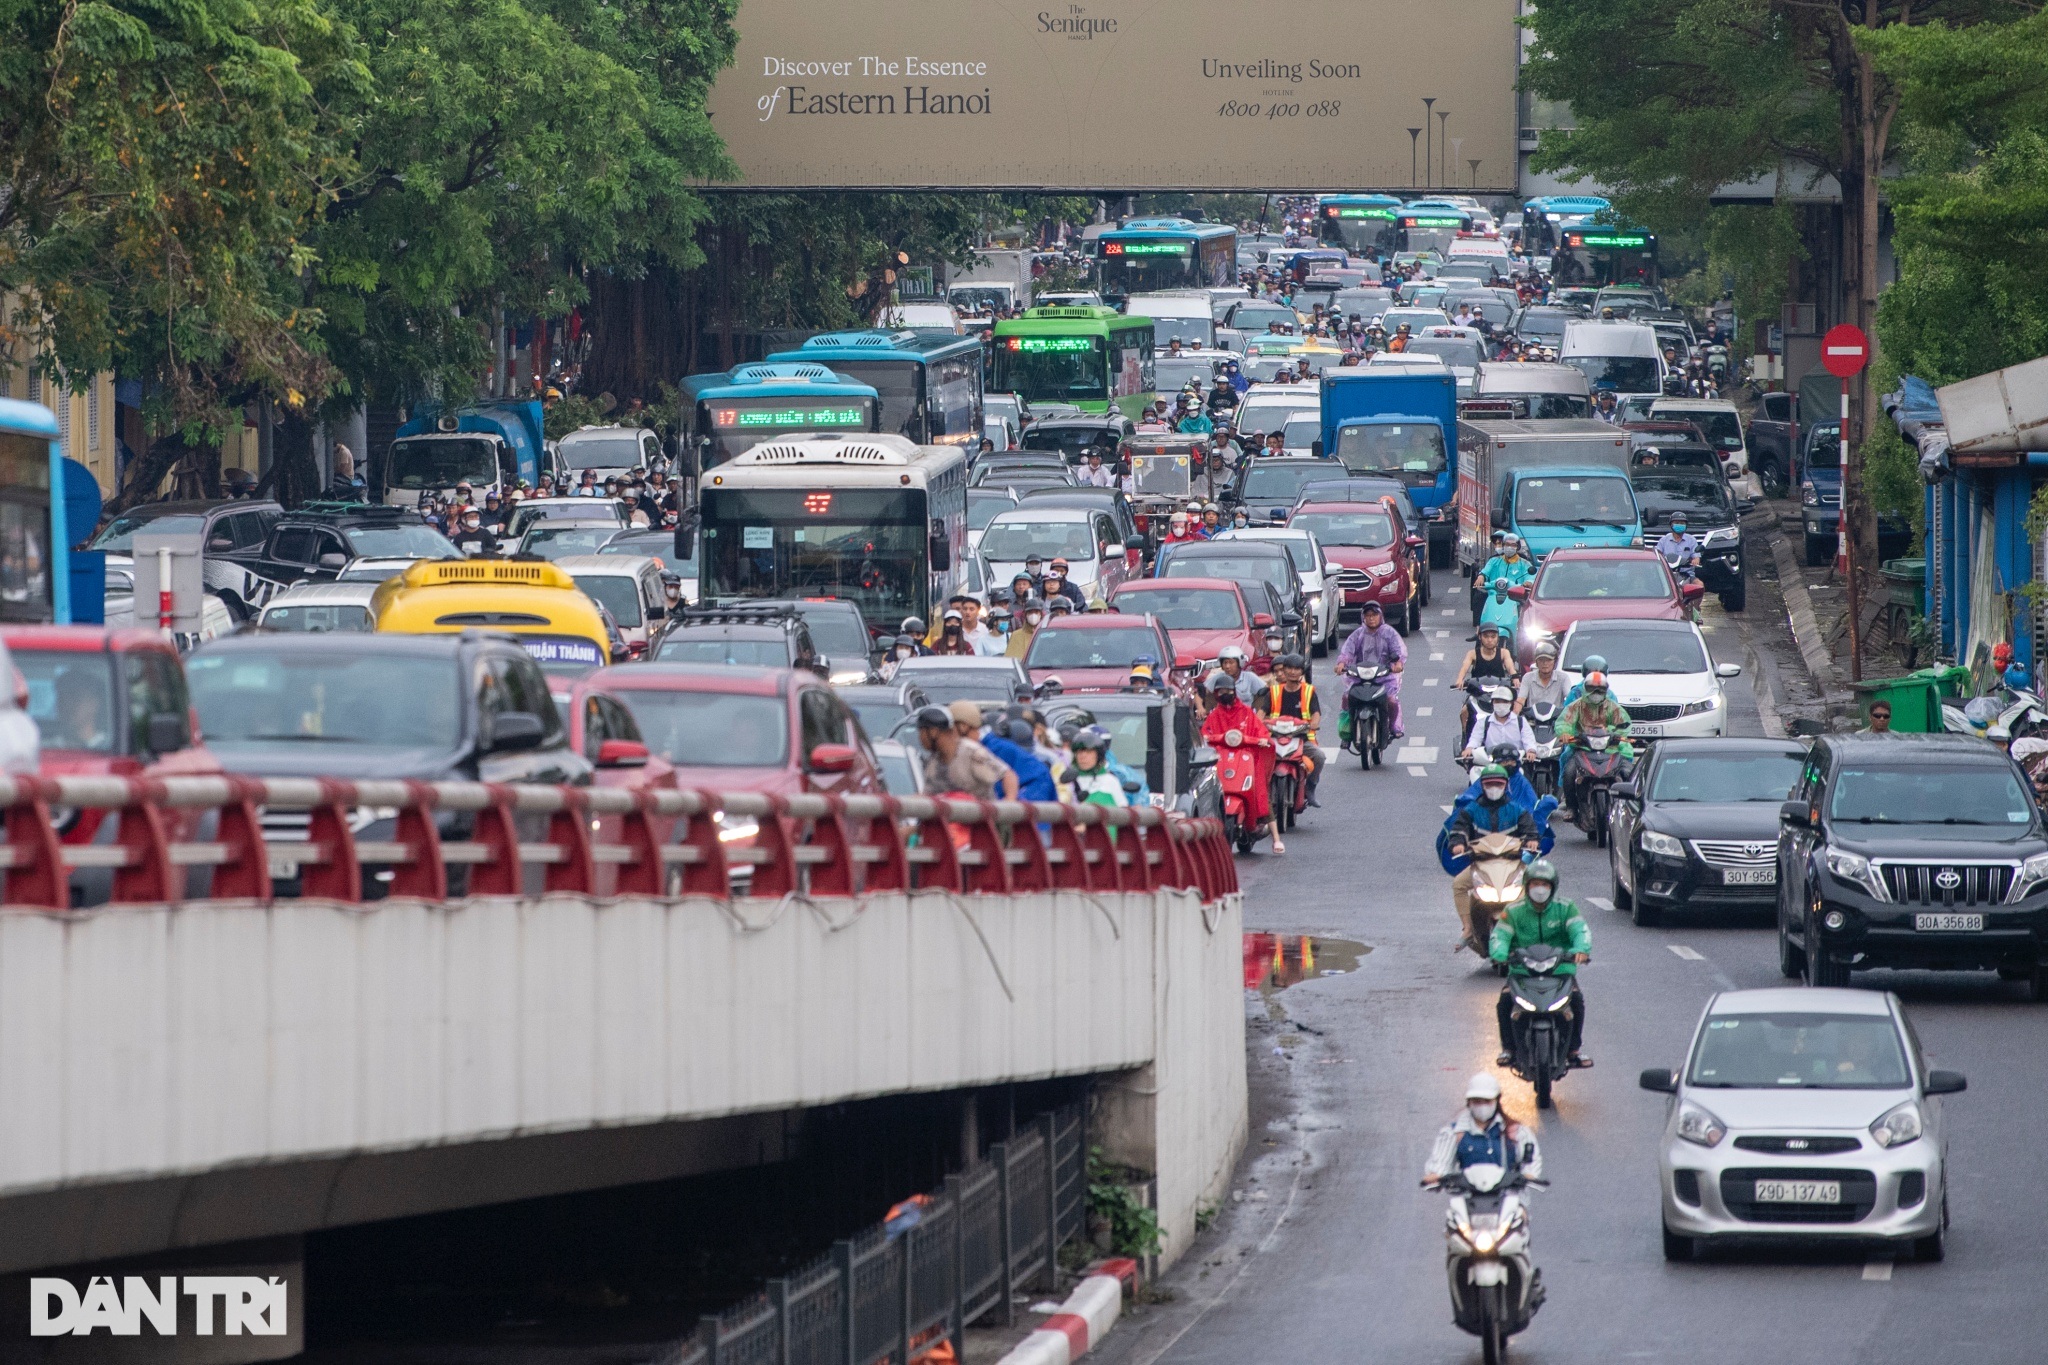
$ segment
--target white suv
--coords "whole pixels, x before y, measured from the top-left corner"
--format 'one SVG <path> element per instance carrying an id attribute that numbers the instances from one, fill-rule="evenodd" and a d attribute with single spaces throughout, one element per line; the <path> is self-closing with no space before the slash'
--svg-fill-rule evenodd
<path id="1" fill-rule="evenodd" d="M 1629 714 L 1631 738 L 1642 740 L 1720 736 L 1725 732 L 1727 705 L 1721 680 L 1741 674 L 1739 663 L 1713 664 L 1699 628 L 1690 622 L 1607 618 L 1579 620 L 1567 631 L 1560 648 L 1560 670 L 1572 686 L 1582 681 L 1588 657 L 1603 657 L 1611 696 Z"/>
<path id="2" fill-rule="evenodd" d="M 1690 421 L 1698 425 L 1723 462 L 1723 469 L 1731 481 L 1741 478 L 1748 473 L 1750 464 L 1746 443 L 1746 432 L 1737 406 L 1731 401 L 1718 399 L 1660 398 L 1651 404 L 1648 415 L 1652 421 Z"/>

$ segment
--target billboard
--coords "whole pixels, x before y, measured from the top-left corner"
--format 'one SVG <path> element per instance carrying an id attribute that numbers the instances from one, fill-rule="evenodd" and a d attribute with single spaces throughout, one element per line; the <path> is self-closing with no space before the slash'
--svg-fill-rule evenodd
<path id="1" fill-rule="evenodd" d="M 1241 0 L 897 0 L 741 0 L 736 61 L 717 81 L 708 106 L 747 187 L 1327 190 L 1413 187 L 1512 192 L 1516 184 L 1517 0 L 1297 0 L 1279 11 L 1248 10 Z M 1412 46 L 1416 34 L 1427 34 L 1425 59 Z"/>

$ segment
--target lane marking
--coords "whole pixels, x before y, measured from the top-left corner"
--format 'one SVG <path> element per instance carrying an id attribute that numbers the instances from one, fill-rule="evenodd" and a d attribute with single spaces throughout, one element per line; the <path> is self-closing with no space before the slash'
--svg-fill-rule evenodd
<path id="1" fill-rule="evenodd" d="M 1426 767 L 1410 765 L 1407 769 L 1410 776 L 1427 778 L 1428 774 Z"/>
<path id="2" fill-rule="evenodd" d="M 1443 661 L 1446 657 L 1443 652 L 1433 652 L 1428 655 L 1429 661 Z"/>
<path id="3" fill-rule="evenodd" d="M 1891 1260 L 1866 1262 L 1862 1271 L 1862 1280 L 1872 1282 L 1888 1282 L 1892 1279 L 1894 1264 Z"/>
<path id="4" fill-rule="evenodd" d="M 1615 908 L 1611 900 L 1605 897 L 1587 897 L 1588 903 L 1601 910 L 1612 912 Z"/>
<path id="5" fill-rule="evenodd" d="M 1451 632 L 1447 630 L 1438 630 L 1433 633 L 1435 638 L 1442 640 L 1450 638 Z"/>
<path id="6" fill-rule="evenodd" d="M 1439 677 L 1424 678 L 1422 685 L 1427 688 L 1433 688 L 1439 685 L 1440 681 Z"/>
<path id="7" fill-rule="evenodd" d="M 1688 946 L 1682 945 L 1667 945 L 1671 952 L 1682 959 L 1690 961 L 1704 961 L 1703 955 Z"/>
<path id="8" fill-rule="evenodd" d="M 1399 750 L 1394 757 L 1396 764 L 1433 764 L 1438 760 L 1439 749 L 1434 746 L 1409 745 Z"/>
<path id="9" fill-rule="evenodd" d="M 1445 814 L 1451 814 L 1454 810 L 1454 806 L 1450 805 L 1441 805 L 1440 808 Z"/>
<path id="10" fill-rule="evenodd" d="M 1441 610 L 1440 614 L 1445 617 L 1451 617 L 1456 615 L 1456 608 L 1446 608 Z"/>
<path id="11" fill-rule="evenodd" d="M 1429 717 L 1433 715 L 1433 707 L 1417 707 L 1414 713 L 1419 717 Z"/>

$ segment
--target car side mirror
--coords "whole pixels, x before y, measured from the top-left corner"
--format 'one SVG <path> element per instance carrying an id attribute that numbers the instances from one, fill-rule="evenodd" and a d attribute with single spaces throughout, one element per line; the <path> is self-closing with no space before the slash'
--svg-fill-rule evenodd
<path id="1" fill-rule="evenodd" d="M 1933 1070 L 1928 1073 L 1922 1092 L 1928 1096 L 1961 1093 L 1967 1089 L 1967 1079 L 1962 1073 L 1946 1070 Z"/>
<path id="2" fill-rule="evenodd" d="M 1426 545 L 1426 541 L 1424 537 L 1412 534 L 1405 537 L 1404 543 L 1411 549 L 1422 549 Z"/>
<path id="3" fill-rule="evenodd" d="M 809 755 L 809 767 L 813 773 L 837 774 L 851 771 L 856 761 L 856 750 L 849 744 L 825 743 L 813 747 Z"/>
<path id="4" fill-rule="evenodd" d="M 1742 672 L 1742 665 L 1734 663 L 1723 663 L 1715 665 L 1715 675 L 1720 678 L 1733 678 L 1739 676 Z"/>
<path id="5" fill-rule="evenodd" d="M 1127 777 L 1122 781 L 1123 790 L 1130 795 L 1136 795 L 1141 789 L 1143 784 L 1141 780 L 1135 777 Z"/>
<path id="6" fill-rule="evenodd" d="M 1321 572 L 1326 576 L 1333 576 L 1341 572 L 1341 566 L 1333 560 L 1325 559 L 1321 566 Z"/>
<path id="7" fill-rule="evenodd" d="M 1317 458 L 1322 458 L 1324 455 L 1324 446 L 1323 441 L 1319 438 L 1315 438 L 1311 444 L 1311 455 Z"/>
<path id="8" fill-rule="evenodd" d="M 1809 827 L 1811 823 L 1810 811 L 1806 801 L 1787 800 L 1780 805 L 1779 815 L 1781 822 L 1800 827 Z"/>
<path id="9" fill-rule="evenodd" d="M 1205 745 L 1194 748 L 1190 753 L 1189 762 L 1191 767 L 1214 767 L 1218 761 L 1218 756 L 1215 748 Z"/>
<path id="10" fill-rule="evenodd" d="M 1747 498 L 1740 498 L 1735 501 L 1735 508 L 1738 515 L 1746 515 L 1752 511 L 1759 505 L 1757 499 Z"/>
<path id="11" fill-rule="evenodd" d="M 1613 799 L 1630 800 L 1638 799 L 1641 793 L 1638 785 L 1632 781 L 1616 782 L 1610 789 L 1610 795 Z"/>
<path id="12" fill-rule="evenodd" d="M 1639 1075 L 1639 1085 L 1641 1089 L 1658 1093 L 1675 1094 L 1678 1088 L 1678 1077 L 1673 1070 L 1666 1068 L 1649 1068 L 1641 1071 Z"/>
<path id="13" fill-rule="evenodd" d="M 1124 550 L 1142 553 L 1148 543 L 1143 535 L 1132 535 L 1123 541 Z"/>
<path id="14" fill-rule="evenodd" d="M 206 546 L 206 552 L 210 554 L 226 553 L 234 550 L 234 541 L 228 536 L 216 536 L 209 539 Z"/>
<path id="15" fill-rule="evenodd" d="M 1272 627 L 1275 623 L 1274 617 L 1270 613 L 1260 612 L 1253 615 L 1252 622 L 1254 627 L 1261 629 Z"/>
<path id="16" fill-rule="evenodd" d="M 1510 598 L 1518 602 L 1526 601 L 1528 597 L 1528 589 L 1526 585 L 1516 584 L 1509 587 L 1506 593 Z"/>
<path id="17" fill-rule="evenodd" d="M 929 558 L 932 572 L 943 573 L 951 570 L 951 550 L 950 541 L 946 534 L 942 525 L 935 525 L 929 538 Z"/>
<path id="18" fill-rule="evenodd" d="M 606 769 L 637 768 L 647 766 L 651 752 L 643 742 L 623 739 L 607 739 L 601 742 L 596 766 Z"/>
<path id="19" fill-rule="evenodd" d="M 337 553 L 327 553 L 321 555 L 317 562 L 319 569 L 338 571 L 346 567 L 348 560 L 345 555 Z"/>
<path id="20" fill-rule="evenodd" d="M 650 604 L 645 609 L 646 618 L 650 621 L 657 621 L 665 619 L 667 614 L 666 604 Z"/>
<path id="21" fill-rule="evenodd" d="M 1301 625 L 1303 618 L 1299 613 L 1291 610 L 1283 613 L 1282 622 L 1285 626 L 1293 627 Z"/>
<path id="22" fill-rule="evenodd" d="M 151 755 L 161 755 L 178 751 L 186 747 L 188 730 L 186 718 L 175 713 L 152 713 L 148 719 L 146 740 Z"/>
<path id="23" fill-rule="evenodd" d="M 1689 605 L 1697 602 L 1704 596 L 1705 590 L 1704 585 L 1696 581 L 1689 581 L 1680 586 L 1681 598 Z"/>
<path id="24" fill-rule="evenodd" d="M 490 727 L 488 746 L 490 752 L 516 752 L 538 747 L 545 735 L 544 727 L 539 717 L 527 712 L 506 712 L 495 716 Z"/>

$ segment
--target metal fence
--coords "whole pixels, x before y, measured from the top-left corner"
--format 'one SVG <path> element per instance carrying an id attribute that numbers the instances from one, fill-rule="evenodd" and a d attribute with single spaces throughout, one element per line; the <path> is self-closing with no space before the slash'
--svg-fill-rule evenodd
<path id="1" fill-rule="evenodd" d="M 1013 1141 L 993 1145 L 987 1157 L 925 1195 L 914 1224 L 894 1230 L 878 1223 L 835 1245 L 832 1251 L 720 1313 L 704 1316 L 696 1332 L 664 1348 L 652 1360 L 662 1365 L 907 1365 L 914 1352 L 945 1337 L 952 1339 L 957 1359 L 965 1359 L 960 1336 L 967 1325 L 994 1310 L 1008 1323 L 1015 1290 L 1026 1287 L 1055 1288 L 1058 1247 L 1082 1232 L 1085 1220 L 1086 1136 L 1081 1105 L 1042 1115 Z"/>

